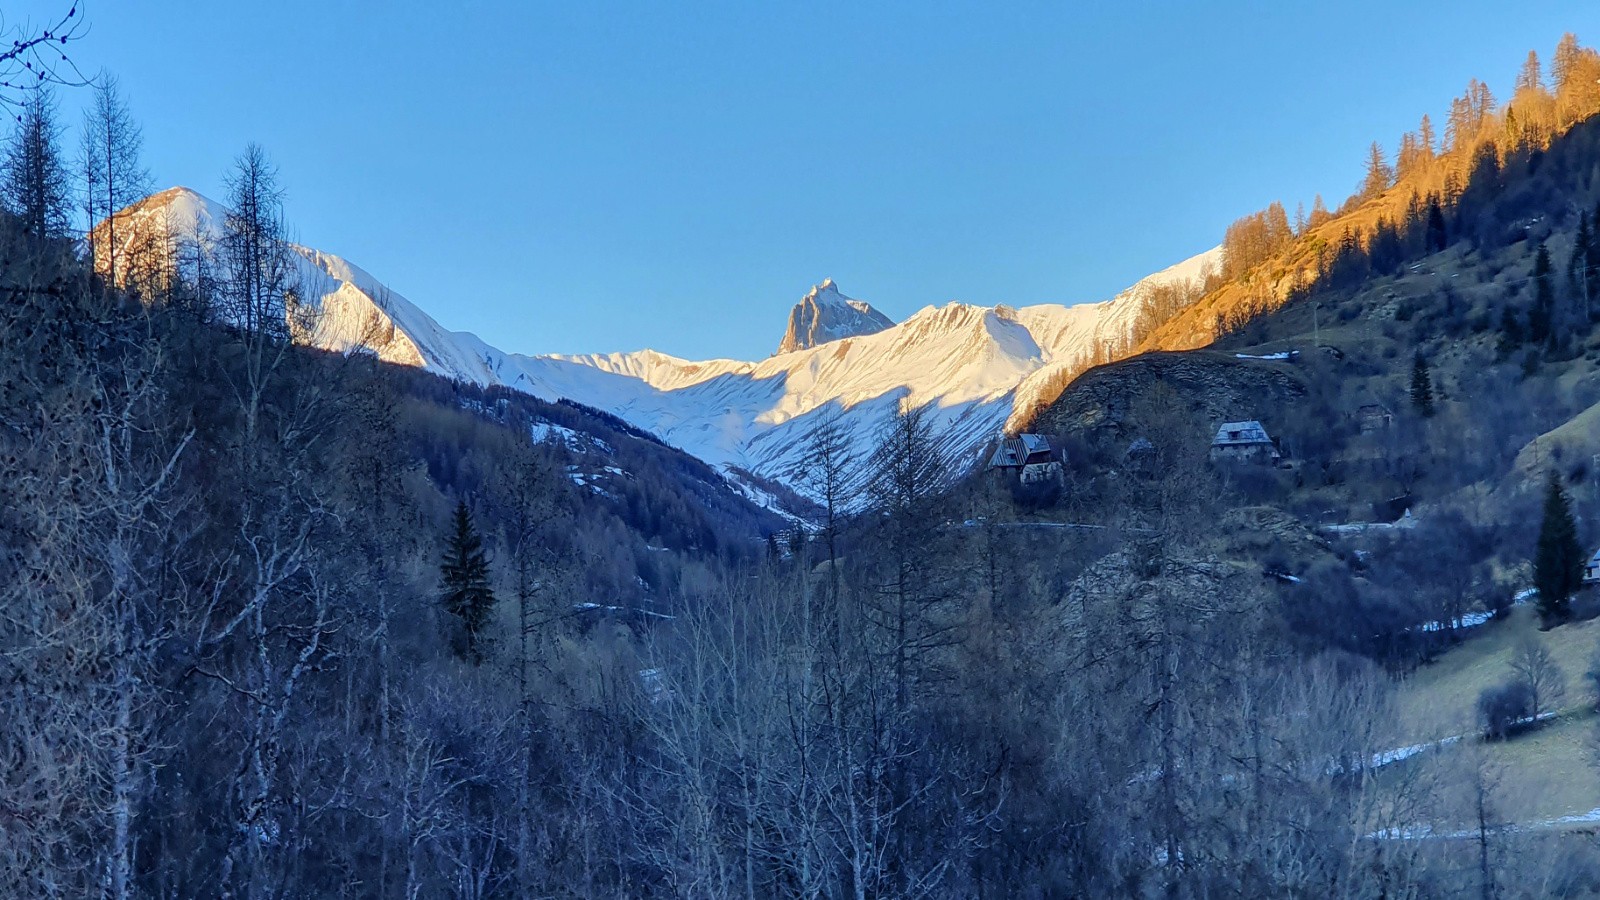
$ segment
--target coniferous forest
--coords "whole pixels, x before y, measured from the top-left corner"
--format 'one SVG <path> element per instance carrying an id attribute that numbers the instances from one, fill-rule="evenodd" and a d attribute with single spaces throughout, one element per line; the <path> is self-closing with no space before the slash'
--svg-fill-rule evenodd
<path id="1" fill-rule="evenodd" d="M 1060 476 L 1031 482 L 948 458 L 925 407 L 901 406 L 862 453 L 837 424 L 817 429 L 806 448 L 808 496 L 784 514 L 751 502 L 711 467 L 601 410 L 458 381 L 311 341 L 324 311 L 306 292 L 289 249 L 288 190 L 267 149 L 251 144 L 225 166 L 229 194 L 219 240 L 139 230 L 120 213 L 149 195 L 137 109 L 110 75 L 76 79 L 82 27 L 75 11 L 0 48 L 0 86 L 15 112 L 0 177 L 0 897 L 1544 897 L 1600 894 L 1600 606 L 1585 568 L 1600 536 L 1600 54 L 1563 37 L 1546 72 L 1531 54 L 1507 102 L 1474 80 L 1437 134 L 1428 118 L 1389 155 L 1374 143 L 1365 179 L 1346 202 L 1290 217 L 1279 203 L 1228 228 L 1220 271 L 1147 297 L 1136 331 L 1061 382 L 1025 425 L 1058 448 Z M 1218 421 L 1264 424 L 1278 463 L 1232 464 L 1210 451 Z M 91 93 L 84 122 L 62 121 L 60 96 Z"/>

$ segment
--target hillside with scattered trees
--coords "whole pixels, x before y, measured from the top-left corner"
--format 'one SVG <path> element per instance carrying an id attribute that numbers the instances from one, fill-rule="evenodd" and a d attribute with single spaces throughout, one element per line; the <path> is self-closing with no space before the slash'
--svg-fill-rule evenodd
<path id="1" fill-rule="evenodd" d="M 1059 369 L 1041 386 L 1039 402 L 1013 419 L 1011 431 L 1022 427 L 1086 370 L 1148 351 L 1200 349 L 1321 286 L 1353 285 L 1375 275 L 1394 274 L 1403 261 L 1442 249 L 1455 238 L 1467 237 L 1478 244 L 1502 244 L 1515 240 L 1516 221 L 1485 222 L 1474 207 L 1497 190 L 1506 173 L 1524 165 L 1539 166 L 1553 141 L 1600 111 L 1600 55 L 1568 33 L 1558 42 L 1547 73 L 1536 51 L 1530 51 L 1517 77 L 1512 98 L 1499 103 L 1484 82 L 1472 78 L 1462 95 L 1451 100 L 1442 135 L 1426 113 L 1415 130 L 1402 135 L 1392 155 L 1377 141 L 1369 146 L 1362 183 L 1332 211 L 1318 194 L 1308 210 L 1299 202 L 1292 217 L 1281 200 L 1235 221 L 1223 232 L 1221 268 L 1200 278 L 1168 284 L 1147 292 L 1130 333 L 1096 343 L 1080 364 Z M 1514 200 L 1531 211 L 1547 204 L 1551 198 L 1526 196 Z M 1451 221 L 1477 229 L 1499 229 L 1497 233 L 1458 234 Z M 1585 289 L 1600 294 L 1600 284 Z M 1496 201 L 1509 214 L 1509 203 Z"/>
<path id="2" fill-rule="evenodd" d="M 1416 130 L 1403 135 L 1391 156 L 1378 141 L 1369 148 L 1363 181 L 1338 208 L 1330 212 L 1319 194 L 1308 214 L 1301 205 L 1291 220 L 1281 202 L 1234 222 L 1224 235 L 1224 267 L 1200 299 L 1151 333 L 1141 349 L 1177 350 L 1203 346 L 1324 282 L 1350 284 L 1395 271 L 1402 260 L 1423 250 L 1438 251 L 1453 239 L 1467 236 L 1476 244 L 1501 246 L 1515 238 L 1510 229 L 1523 223 L 1484 218 L 1475 207 L 1494 195 L 1508 170 L 1540 165 L 1551 145 L 1569 130 L 1600 112 L 1600 54 L 1567 33 L 1555 48 L 1547 72 L 1536 52 L 1531 50 L 1518 74 L 1512 96 L 1499 102 L 1484 83 L 1473 78 L 1461 96 L 1451 101 L 1442 134 L 1425 114 Z M 1525 196 L 1495 202 L 1506 211 L 1519 204 L 1533 211 L 1545 207 L 1552 197 Z M 1451 218 L 1476 230 L 1468 236 L 1449 228 Z"/>

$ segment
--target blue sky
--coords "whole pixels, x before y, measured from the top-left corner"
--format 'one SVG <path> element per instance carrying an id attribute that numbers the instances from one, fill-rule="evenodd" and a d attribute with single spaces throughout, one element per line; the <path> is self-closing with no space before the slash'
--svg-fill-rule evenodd
<path id="1" fill-rule="evenodd" d="M 1118 3 L 726 3 L 152 2 L 87 0 L 90 31 L 75 53 L 82 65 L 116 72 L 145 132 L 146 161 L 159 187 L 184 183 L 220 200 L 228 163 L 250 140 L 262 143 L 282 171 L 288 219 L 302 241 L 360 264 L 444 323 L 516 352 L 593 352 L 651 347 L 685 357 L 764 357 L 778 343 L 789 305 L 824 276 L 898 320 L 931 303 L 1069 303 L 1102 299 L 1144 275 L 1216 244 L 1229 221 L 1281 198 L 1291 211 L 1320 191 L 1333 206 L 1356 186 L 1366 145 L 1377 138 L 1388 148 L 1427 111 L 1437 120 L 1474 75 L 1503 95 L 1528 48 L 1546 57 L 1564 30 L 1600 42 L 1600 18 L 1591 2 Z M 48 15 L 62 2 L 8 2 L 9 21 Z"/>

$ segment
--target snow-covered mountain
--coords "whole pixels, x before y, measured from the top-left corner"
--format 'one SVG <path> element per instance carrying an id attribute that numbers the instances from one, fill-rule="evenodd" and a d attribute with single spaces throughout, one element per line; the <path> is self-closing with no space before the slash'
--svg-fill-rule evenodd
<path id="1" fill-rule="evenodd" d="M 865 303 L 848 299 L 826 280 L 796 305 L 780 353 L 759 362 L 728 360 L 687 361 L 651 350 L 595 355 L 522 355 L 495 348 L 471 333 L 447 331 L 411 302 L 341 257 L 296 245 L 307 296 L 321 299 L 313 342 L 339 352 L 363 346 L 383 359 L 482 385 L 501 384 L 546 399 L 566 398 L 613 414 L 739 479 L 744 471 L 810 495 L 805 466 L 807 444 L 817 424 L 837 416 L 864 459 L 880 427 L 902 403 L 926 407 L 942 450 L 956 467 L 973 462 L 1016 411 L 1057 387 L 1064 372 L 1087 365 L 1102 344 L 1124 342 L 1139 314 L 1143 297 L 1152 286 L 1201 277 L 1221 260 L 1219 247 L 1142 280 L 1110 301 L 1070 306 L 986 307 L 955 302 L 924 308 L 897 325 Z M 119 234 L 159 223 L 171 233 L 215 240 L 226 214 L 219 205 L 183 187 L 156 194 L 125 212 L 136 228 L 119 227 Z"/>
<path id="2" fill-rule="evenodd" d="M 836 340 L 876 333 L 894 325 L 893 321 L 865 302 L 841 295 L 832 279 L 828 278 L 811 289 L 791 310 L 786 332 L 775 353 L 779 355 L 810 348 Z"/>

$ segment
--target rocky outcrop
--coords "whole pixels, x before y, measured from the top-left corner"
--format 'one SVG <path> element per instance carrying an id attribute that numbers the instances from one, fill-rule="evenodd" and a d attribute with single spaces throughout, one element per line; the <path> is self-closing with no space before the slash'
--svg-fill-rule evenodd
<path id="1" fill-rule="evenodd" d="M 1308 392 L 1304 381 L 1293 362 L 1243 359 L 1215 352 L 1195 351 L 1183 353 L 1150 353 L 1091 369 L 1071 383 L 1058 398 L 1038 415 L 1030 430 L 1048 434 L 1080 434 L 1133 439 L 1140 429 L 1128 418 L 1137 398 L 1148 395 L 1158 384 L 1168 387 L 1181 400 L 1185 414 L 1209 422 L 1256 419 L 1271 422 L 1284 407 L 1299 402 Z"/>
<path id="2" fill-rule="evenodd" d="M 790 314 L 786 332 L 775 354 L 783 354 L 846 338 L 873 334 L 893 326 L 894 322 L 865 302 L 846 297 L 840 293 L 832 279 L 826 279 L 820 284 L 815 286 L 795 305 Z"/>

